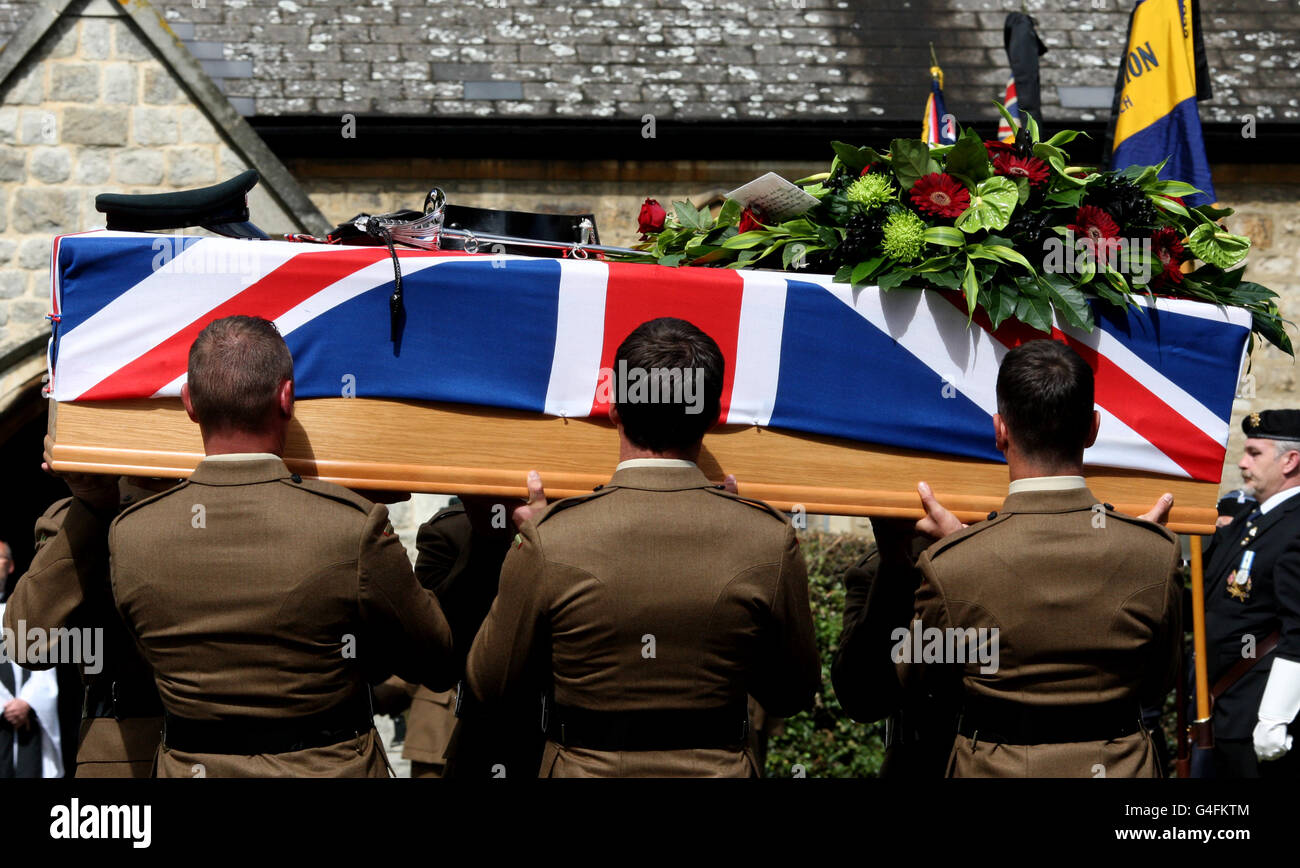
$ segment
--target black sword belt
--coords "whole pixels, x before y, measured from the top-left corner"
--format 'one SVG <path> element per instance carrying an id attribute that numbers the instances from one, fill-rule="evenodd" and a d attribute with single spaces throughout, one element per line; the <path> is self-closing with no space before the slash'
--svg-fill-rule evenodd
<path id="1" fill-rule="evenodd" d="M 151 677 L 146 680 L 118 680 L 96 679 L 86 685 L 83 701 L 82 719 L 105 718 L 122 719 L 160 717 L 164 712 L 155 686 Z"/>
<path id="2" fill-rule="evenodd" d="M 231 716 L 213 720 L 202 720 L 183 718 L 168 712 L 164 714 L 163 744 L 166 748 L 185 752 L 248 756 L 260 754 L 280 754 L 337 744 L 369 732 L 373 725 L 373 717 L 367 695 L 348 700 L 325 711 L 311 715 L 281 718 Z"/>
<path id="3" fill-rule="evenodd" d="M 1120 700 L 1098 704 L 1041 706 L 980 698 L 966 700 L 958 726 L 959 733 L 975 741 L 1017 745 L 1050 744 L 1113 740 L 1140 732 L 1142 728 L 1140 705 L 1134 700 Z"/>
<path id="4" fill-rule="evenodd" d="M 743 747 L 750 730 L 746 706 L 740 705 L 707 709 L 669 710 L 595 711 L 557 704 L 548 715 L 547 736 L 565 746 L 607 751 L 650 751 L 718 748 L 735 750 Z"/>

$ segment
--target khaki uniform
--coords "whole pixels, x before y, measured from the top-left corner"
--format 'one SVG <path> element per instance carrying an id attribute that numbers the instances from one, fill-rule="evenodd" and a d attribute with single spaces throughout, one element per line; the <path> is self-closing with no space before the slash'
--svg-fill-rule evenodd
<path id="1" fill-rule="evenodd" d="M 101 629 L 104 642 L 98 646 L 98 672 L 88 673 L 85 645 L 78 663 L 87 694 L 79 736 L 76 777 L 149 777 L 162 732 L 161 708 L 151 672 L 138 653 L 114 608 L 109 586 L 108 521 L 74 498 L 67 498 L 54 503 L 36 523 L 37 551 L 27 572 L 20 578 L 6 607 L 4 623 L 10 630 L 41 628 L 52 640 L 46 664 L 32 663 L 27 668 L 47 668 L 62 657 L 57 629 Z M 124 494 L 124 504 L 139 495 Z"/>
<path id="2" fill-rule="evenodd" d="M 809 707 L 821 682 L 804 563 L 793 529 L 785 517 L 761 502 L 743 499 L 712 485 L 697 467 L 676 462 L 619 468 L 610 483 L 590 495 L 559 501 L 525 528 L 503 567 L 498 595 L 471 648 L 467 666 L 468 685 L 482 701 L 503 698 L 536 667 L 550 668 L 556 717 L 563 723 L 566 708 L 588 720 L 615 717 L 632 726 L 678 714 L 676 721 L 739 707 L 736 744 L 674 749 L 594 749 L 571 742 L 553 719 L 540 776 L 756 776 L 754 753 L 744 741 L 744 708 L 748 692 L 772 715 L 787 716 Z"/>
<path id="3" fill-rule="evenodd" d="M 420 686 L 414 688 L 407 724 L 406 738 L 402 755 L 411 762 L 411 778 L 442 777 L 446 763 L 445 754 L 456 725 L 455 707 L 456 691 L 435 692 L 426 687 Z"/>
<path id="4" fill-rule="evenodd" d="M 387 509 L 338 486 L 300 479 L 273 456 L 242 456 L 232 461 L 220 456 L 204 460 L 185 484 L 124 511 L 110 529 L 113 592 L 119 612 L 154 672 L 168 720 L 156 768 L 160 777 L 273 776 L 387 776 L 386 759 L 368 712 L 370 684 L 392 675 L 445 690 L 452 680 L 450 631 L 434 596 L 417 585 L 403 547 L 389 526 Z M 208 743 L 240 732 L 255 742 L 260 728 L 293 727 L 295 719 L 334 713 L 352 706 L 346 736 L 336 743 L 282 751 L 179 750 L 168 733 L 206 731 Z"/>
<path id="5" fill-rule="evenodd" d="M 1160 704 L 1174 681 L 1180 630 L 1181 588 L 1175 574 L 1178 558 L 1175 537 L 1162 527 L 1106 509 L 1086 487 L 1069 490 L 1023 491 L 1011 494 L 993 517 L 933 544 L 917 561 L 923 579 L 916 593 L 916 617 L 928 628 L 998 628 L 998 666 L 995 672 L 982 672 L 979 660 L 948 665 L 902 664 L 904 683 L 914 687 L 919 675 L 929 690 L 959 692 L 968 711 L 973 703 L 999 701 L 1037 709 L 1074 709 L 1079 718 L 1102 703 L 1120 703 L 1137 715 L 1139 705 Z M 1059 743 L 1002 744 L 993 736 L 957 734 L 948 765 L 949 777 L 1159 777 L 1161 773 L 1150 736 L 1143 730 L 1117 738 Z"/>

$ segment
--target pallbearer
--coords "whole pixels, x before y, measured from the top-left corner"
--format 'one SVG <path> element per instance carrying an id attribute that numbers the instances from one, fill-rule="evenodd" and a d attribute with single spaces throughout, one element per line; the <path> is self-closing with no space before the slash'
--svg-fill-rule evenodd
<path id="1" fill-rule="evenodd" d="M 561 500 L 523 523 L 520 536 L 505 560 L 497 596 L 468 654 L 467 681 L 479 700 L 491 703 L 512 695 L 539 673 L 553 682 L 553 698 L 544 717 L 548 740 L 541 763 L 541 776 L 753 776 L 759 773 L 747 739 L 746 693 L 752 694 L 770 714 L 788 715 L 809 707 L 820 680 L 804 561 L 793 528 L 785 516 L 760 501 L 743 498 L 711 483 L 698 466 L 703 436 L 719 416 L 724 360 L 716 342 L 689 322 L 664 318 L 641 324 L 616 352 L 617 383 L 610 413 L 620 435 L 620 462 L 610 482 L 589 495 Z M 533 508 L 541 506 L 540 486 L 532 480 Z"/>
<path id="2" fill-rule="evenodd" d="M 405 551 L 389 524 L 387 509 L 336 485 L 305 480 L 288 470 L 281 458 L 293 407 L 293 368 L 289 350 L 271 322 L 238 315 L 213 322 L 201 332 L 191 348 L 183 401 L 190 416 L 200 425 L 206 456 L 185 484 L 124 510 L 110 528 L 113 595 L 123 620 L 154 672 L 166 715 L 156 774 L 163 777 L 271 776 L 387 776 L 386 758 L 373 724 L 369 685 L 393 675 L 440 690 L 452 686 L 451 634 L 435 597 L 417 584 Z"/>
<path id="3" fill-rule="evenodd" d="M 1213 699 L 1215 774 L 1226 777 L 1293 776 L 1300 772 L 1300 762 L 1292 750 L 1293 726 L 1300 703 L 1300 496 L 1300 410 L 1268 410 L 1247 415 L 1242 424 L 1246 439 L 1239 466 L 1246 489 L 1258 502 L 1215 533 L 1205 551 L 1205 595 L 1209 685 Z"/>

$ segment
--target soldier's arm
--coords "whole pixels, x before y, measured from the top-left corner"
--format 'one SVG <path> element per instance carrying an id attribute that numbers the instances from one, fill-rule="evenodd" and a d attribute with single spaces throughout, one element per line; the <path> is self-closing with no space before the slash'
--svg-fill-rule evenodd
<path id="1" fill-rule="evenodd" d="M 1276 560 L 1273 570 L 1274 589 L 1279 604 L 1280 636 L 1276 651 L 1277 658 L 1300 662 L 1300 537 L 1293 537 Z"/>
<path id="2" fill-rule="evenodd" d="M 1168 693 L 1173 687 L 1177 678 L 1182 677 L 1179 671 L 1180 647 L 1183 641 L 1184 589 L 1181 573 L 1179 569 L 1180 555 L 1179 547 L 1174 544 L 1169 571 L 1169 578 L 1163 587 L 1159 604 L 1160 619 L 1157 623 L 1153 646 L 1145 679 L 1141 689 L 1140 699 L 1145 706 L 1161 707 Z"/>
<path id="3" fill-rule="evenodd" d="M 794 528 L 788 525 L 771 610 L 771 618 L 756 679 L 748 691 L 768 713 L 780 717 L 787 717 L 811 707 L 816 693 L 821 688 L 821 669 L 810 605 L 806 565 Z"/>
<path id="4" fill-rule="evenodd" d="M 832 680 L 838 701 L 850 717 L 861 722 L 870 722 L 882 719 L 895 711 L 901 700 L 901 685 L 890 652 L 894 644 L 893 631 L 907 625 L 913 612 L 914 592 L 920 577 L 913 564 L 893 559 L 888 563 L 882 562 L 880 551 L 873 551 L 845 573 L 846 605 L 839 647 L 832 669 Z"/>
<path id="5" fill-rule="evenodd" d="M 108 595 L 108 565 L 107 522 L 77 498 L 67 498 L 54 504 L 35 524 L 36 552 L 29 568 L 18 581 L 6 607 L 3 626 L 17 632 L 21 621 L 24 628 L 38 627 L 45 631 L 51 643 L 59 641 L 54 631 L 67 625 L 87 598 Z M 56 647 L 49 647 L 45 659 L 52 662 L 24 662 L 25 667 L 32 669 L 49 669 L 60 657 Z"/>
<path id="6" fill-rule="evenodd" d="M 422 585 L 434 592 L 452 629 L 458 671 L 463 672 L 469 648 L 496 595 L 500 573 L 513 536 L 513 530 L 486 530 L 472 525 L 469 515 L 461 507 L 450 507 L 441 511 L 418 529 L 415 574 Z"/>
<path id="7" fill-rule="evenodd" d="M 486 702 L 502 699 L 525 680 L 540 649 L 546 605 L 546 562 L 535 523 L 527 523 L 521 529 L 516 546 L 509 551 L 502 567 L 497 595 L 472 644 L 466 664 L 466 675 L 469 686 L 479 700 Z"/>
<path id="8" fill-rule="evenodd" d="M 436 691 L 447 690 L 456 679 L 452 650 L 451 630 L 434 594 L 420 586 L 416 580 L 406 553 L 397 535 L 392 533 L 386 506 L 375 505 L 367 517 L 362 531 L 358 564 L 358 594 L 360 613 L 366 637 L 359 651 L 368 669 L 386 674 L 394 673 L 404 680 L 424 684 Z"/>

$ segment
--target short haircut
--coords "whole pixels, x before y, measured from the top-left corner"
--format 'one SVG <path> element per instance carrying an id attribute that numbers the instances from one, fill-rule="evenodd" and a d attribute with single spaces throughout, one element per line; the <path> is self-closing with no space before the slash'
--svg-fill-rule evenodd
<path id="1" fill-rule="evenodd" d="M 1279 459 L 1289 451 L 1300 451 L 1300 441 L 1279 438 L 1274 440 L 1275 448 L 1275 458 Z"/>
<path id="2" fill-rule="evenodd" d="M 293 378 L 293 361 L 287 346 L 273 323 L 260 317 L 236 315 L 213 321 L 202 330 L 191 346 L 188 359 L 188 384 L 192 406 L 200 425 L 209 430 L 257 431 L 264 427 L 276 405 L 281 384 Z"/>
<path id="3" fill-rule="evenodd" d="M 687 449 L 697 445 L 719 416 L 726 360 L 714 339 L 690 322 L 675 318 L 664 317 L 642 323 L 618 347 L 615 357 L 614 399 L 627 439 L 637 446 L 654 452 Z M 618 375 L 625 365 L 626 370 L 639 370 L 660 378 L 661 393 L 684 397 L 683 389 L 670 389 L 670 372 L 676 371 L 681 379 L 691 378 L 690 387 L 703 386 L 693 408 L 686 400 L 629 400 L 629 395 L 622 393 L 627 385 Z"/>
<path id="4" fill-rule="evenodd" d="M 1028 457 L 1056 461 L 1078 461 L 1081 457 L 1091 430 L 1094 408 L 1094 376 L 1092 370 L 1076 352 L 1063 343 L 1048 339 L 1028 341 L 1007 353 L 1001 364 L 996 385 L 998 411 L 1021 452 Z"/>

